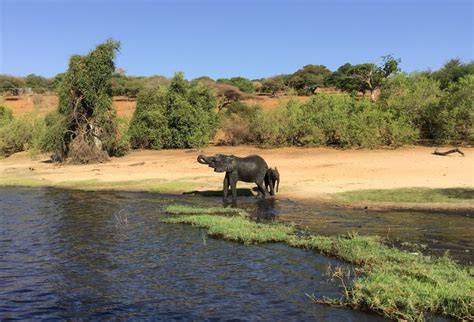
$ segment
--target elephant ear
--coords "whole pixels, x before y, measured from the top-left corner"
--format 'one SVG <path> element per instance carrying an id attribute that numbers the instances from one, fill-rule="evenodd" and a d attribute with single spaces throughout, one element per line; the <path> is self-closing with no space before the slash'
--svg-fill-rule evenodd
<path id="1" fill-rule="evenodd" d="M 237 163 L 235 159 L 231 156 L 225 156 L 219 164 L 215 169 L 216 172 L 230 172 L 236 169 L 237 165 Z"/>

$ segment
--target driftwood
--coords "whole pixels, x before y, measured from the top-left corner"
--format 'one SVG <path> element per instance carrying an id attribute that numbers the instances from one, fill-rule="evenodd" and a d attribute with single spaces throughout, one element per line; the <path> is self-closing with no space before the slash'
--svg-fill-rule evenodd
<path id="1" fill-rule="evenodd" d="M 463 156 L 465 156 L 465 154 L 458 148 L 457 148 L 444 152 L 439 152 L 436 148 L 435 150 L 432 154 L 434 155 L 445 156 L 449 154 L 457 152 Z"/>

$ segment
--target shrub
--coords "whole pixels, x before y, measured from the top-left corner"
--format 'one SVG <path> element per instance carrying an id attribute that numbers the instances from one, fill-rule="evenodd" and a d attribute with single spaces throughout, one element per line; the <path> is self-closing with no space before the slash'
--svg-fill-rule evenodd
<path id="1" fill-rule="evenodd" d="M 255 92 L 255 88 L 253 82 L 245 78 L 241 77 L 234 77 L 229 79 L 223 78 L 224 79 L 219 79 L 215 82 L 222 84 L 225 84 L 232 85 L 236 87 L 241 91 L 245 93 L 253 93 Z"/>
<path id="2" fill-rule="evenodd" d="M 451 82 L 447 90 L 441 91 L 439 82 L 425 75 L 418 74 L 408 75 L 402 74 L 392 79 L 383 86 L 380 97 L 380 103 L 383 109 L 394 113 L 396 117 L 412 123 L 419 131 L 423 139 L 430 139 L 438 143 L 442 143 L 454 140 L 467 142 L 473 140 L 472 128 L 474 120 L 474 94 L 474 75 L 469 75 L 460 79 L 456 82 Z"/>
<path id="3" fill-rule="evenodd" d="M 346 148 L 351 147 L 374 148 L 382 146 L 398 146 L 409 143 L 413 143 L 418 137 L 418 132 L 405 117 L 396 117 L 391 111 L 383 111 L 375 104 L 365 99 L 360 100 L 347 95 L 327 95 L 321 94 L 312 97 L 310 101 L 304 104 L 292 101 L 275 109 L 260 113 L 255 122 L 256 141 L 260 144 L 274 146 L 292 145 L 301 146 L 315 146 L 323 144 Z"/>
<path id="4" fill-rule="evenodd" d="M 255 120 L 261 111 L 260 106 L 250 106 L 240 102 L 233 102 L 228 105 L 224 111 L 221 111 L 220 116 L 222 120 L 222 126 L 221 128 L 224 133 L 225 137 L 220 143 L 224 144 L 237 145 L 243 143 L 254 143 L 254 131 L 253 131 Z"/>
<path id="5" fill-rule="evenodd" d="M 237 114 L 231 114 L 226 117 L 222 123 L 222 131 L 224 132 L 225 138 L 221 143 L 233 146 L 252 141 L 252 135 L 249 122 L 246 118 L 244 118 Z"/>
<path id="6" fill-rule="evenodd" d="M 55 159 L 62 161 L 69 157 L 71 162 L 85 163 L 105 160 L 108 155 L 113 155 L 117 151 L 118 129 L 116 111 L 112 106 L 111 92 L 112 94 L 111 80 L 115 70 L 114 59 L 120 45 L 117 41 L 109 40 L 97 46 L 94 50 L 83 56 L 75 55 L 71 57 L 68 70 L 63 76 L 59 88 L 59 105 L 58 112 L 64 116 L 67 130 L 62 141 L 57 143 L 64 143 L 55 147 Z"/>
<path id="7" fill-rule="evenodd" d="M 33 139 L 38 136 L 42 126 L 42 120 L 33 114 L 27 114 L 18 118 L 14 118 L 0 127 L 0 154 L 4 156 L 8 156 L 14 153 L 27 150 L 32 147 Z"/>
<path id="8" fill-rule="evenodd" d="M 43 125 L 40 129 L 39 135 L 34 139 L 33 144 L 34 149 L 39 152 L 53 152 L 53 156 L 60 155 L 65 148 L 66 143 L 64 139 L 67 132 L 67 126 L 65 117 L 61 114 L 56 111 L 54 111 L 47 114 L 44 119 Z"/>
<path id="9" fill-rule="evenodd" d="M 4 126 L 5 125 L 10 122 L 13 118 L 12 110 L 4 106 L 0 106 L 0 127 Z"/>
<path id="10" fill-rule="evenodd" d="M 139 96 L 137 107 L 130 126 L 130 136 L 132 147 L 136 148 L 140 147 L 157 149 L 164 148 L 192 148 L 204 146 L 209 142 L 213 135 L 217 126 L 217 116 L 215 111 L 216 103 L 215 95 L 208 87 L 195 82 L 191 84 L 185 80 L 183 74 L 179 73 L 172 79 L 170 86 L 157 91 L 148 91 Z"/>
<path id="11" fill-rule="evenodd" d="M 165 102 L 165 93 L 163 89 L 156 91 L 149 90 L 141 93 L 138 97 L 137 106 L 130 124 L 129 130 L 130 144 L 132 148 L 139 148 L 160 149 L 164 147 L 169 140 L 169 133 L 167 121 L 165 114 L 166 109 Z"/>
<path id="12" fill-rule="evenodd" d="M 441 102 L 441 116 L 438 120 L 436 135 L 436 137 L 439 141 L 454 140 L 468 142 L 474 142 L 474 136 L 473 128 L 474 122 L 474 75 L 470 75 L 460 79 L 458 83 L 453 83 L 450 85 Z"/>

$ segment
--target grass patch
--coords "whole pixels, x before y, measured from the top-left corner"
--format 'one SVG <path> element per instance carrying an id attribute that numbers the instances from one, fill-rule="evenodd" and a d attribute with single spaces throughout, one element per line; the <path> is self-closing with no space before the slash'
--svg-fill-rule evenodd
<path id="1" fill-rule="evenodd" d="M 8 178 L 4 179 L 0 179 L 0 186 L 13 186 L 36 187 L 52 187 L 70 189 L 74 189 L 86 191 L 113 190 L 139 190 L 158 193 L 173 193 L 181 192 L 187 189 L 192 189 L 196 188 L 200 185 L 194 182 L 178 181 L 163 181 L 162 179 L 144 180 L 116 181 L 99 181 L 95 179 L 86 180 L 55 182 L 32 179 L 27 179 Z"/>
<path id="2" fill-rule="evenodd" d="M 442 189 L 420 188 L 399 188 L 401 189 L 365 190 L 349 191 L 330 195 L 337 199 L 347 201 L 393 202 L 420 203 L 463 203 L 474 204 L 474 189 L 468 188 L 448 188 Z"/>
<path id="3" fill-rule="evenodd" d="M 194 226 L 208 229 L 208 234 L 211 236 L 239 242 L 246 244 L 251 244 L 271 242 L 282 242 L 287 240 L 289 234 L 293 232 L 292 228 L 288 226 L 280 224 L 268 224 L 254 223 L 243 217 L 230 217 L 218 216 L 206 214 L 200 215 L 182 215 L 166 219 L 165 222 L 170 223 L 179 223 L 190 224 Z"/>
<path id="4" fill-rule="evenodd" d="M 170 211 L 176 215 L 166 219 L 167 223 L 183 223 L 208 229 L 209 235 L 246 244 L 272 242 L 284 242 L 293 247 L 309 249 L 344 260 L 355 265 L 357 274 L 351 285 L 347 287 L 341 299 L 313 299 L 319 303 L 343 305 L 358 309 L 369 309 L 392 319 L 423 320 L 428 314 L 440 314 L 461 319 L 472 319 L 474 310 L 474 268 L 468 269 L 456 263 L 447 257 L 437 258 L 412 254 L 386 246 L 379 238 L 351 234 L 347 236 L 330 237 L 322 236 L 299 236 L 293 227 L 282 224 L 264 224 L 252 222 L 243 216 L 227 217 L 208 213 L 219 214 L 221 210 L 204 210 L 200 214 L 196 207 L 191 213 L 188 206 L 184 208 L 185 215 L 178 215 L 180 208 L 176 206 Z"/>
<path id="5" fill-rule="evenodd" d="M 51 184 L 45 181 L 37 180 L 38 179 L 24 178 L 0 178 L 0 186 L 11 187 L 20 187 L 18 186 L 27 187 L 36 187 L 47 186 L 51 186 Z"/>
<path id="6" fill-rule="evenodd" d="M 208 208 L 196 207 L 181 205 L 171 205 L 165 208 L 165 210 L 168 213 L 176 215 L 195 214 L 227 214 L 246 215 L 246 212 L 244 210 L 237 208 L 210 207 Z"/>

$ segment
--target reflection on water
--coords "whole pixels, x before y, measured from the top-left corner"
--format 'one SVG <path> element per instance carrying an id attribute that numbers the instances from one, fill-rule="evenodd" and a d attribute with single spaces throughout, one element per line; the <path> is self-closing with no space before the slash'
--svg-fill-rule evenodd
<path id="1" fill-rule="evenodd" d="M 96 193 L 50 189 L 0 188 L 0 319 L 140 318 L 181 319 L 318 320 L 356 321 L 381 320 L 377 315 L 312 304 L 304 293 L 335 297 L 341 293 L 337 281 L 328 281 L 326 274 L 329 266 L 345 265 L 338 261 L 317 255 L 313 252 L 290 248 L 280 244 L 271 244 L 247 246 L 215 239 L 207 239 L 205 231 L 184 225 L 170 225 L 161 223 L 163 206 L 176 202 L 215 205 L 215 199 L 178 198 L 140 193 Z M 241 205 L 250 209 L 258 220 L 272 220 L 280 210 L 277 201 L 249 202 Z"/>

